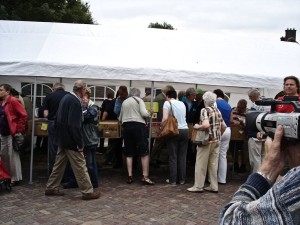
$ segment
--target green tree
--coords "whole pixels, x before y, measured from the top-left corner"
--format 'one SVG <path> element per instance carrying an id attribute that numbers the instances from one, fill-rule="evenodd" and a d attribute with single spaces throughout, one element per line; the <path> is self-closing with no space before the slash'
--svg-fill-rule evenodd
<path id="1" fill-rule="evenodd" d="M 148 27 L 149 28 L 165 29 L 174 30 L 174 27 L 172 25 L 165 22 L 162 23 L 164 24 L 161 24 L 157 22 L 155 23 L 150 23 Z"/>
<path id="2" fill-rule="evenodd" d="M 90 24 L 94 24 L 95 22 L 92 17 L 89 4 L 80 0 L 21 0 L 0 0 L 0 20 L 11 20 L 32 21 L 53 22 L 76 23 Z"/>

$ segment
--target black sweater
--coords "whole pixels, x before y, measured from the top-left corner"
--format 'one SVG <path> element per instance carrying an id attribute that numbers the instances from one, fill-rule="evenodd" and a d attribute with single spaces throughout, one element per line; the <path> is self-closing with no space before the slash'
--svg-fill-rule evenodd
<path id="1" fill-rule="evenodd" d="M 83 143 L 82 124 L 83 120 L 82 115 L 82 109 L 80 101 L 74 94 L 69 93 L 64 96 L 60 102 L 56 116 L 55 123 L 55 144 L 64 149 L 78 150 L 78 148 L 83 148 Z"/>

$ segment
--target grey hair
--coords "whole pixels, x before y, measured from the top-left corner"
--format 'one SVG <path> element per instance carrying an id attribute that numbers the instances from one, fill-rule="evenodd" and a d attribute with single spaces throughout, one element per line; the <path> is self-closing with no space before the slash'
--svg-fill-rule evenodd
<path id="1" fill-rule="evenodd" d="M 51 88 L 54 90 L 61 89 L 65 90 L 65 85 L 61 83 L 54 83 L 53 87 Z"/>
<path id="2" fill-rule="evenodd" d="M 196 95 L 196 91 L 195 88 L 188 88 L 186 91 L 186 96 L 188 97 L 194 95 Z"/>
<path id="3" fill-rule="evenodd" d="M 139 89 L 135 88 L 131 88 L 130 92 L 130 96 L 133 96 L 140 97 L 141 91 Z"/>
<path id="4" fill-rule="evenodd" d="M 215 104 L 217 96 L 216 94 L 210 91 L 208 91 L 204 93 L 203 97 L 202 97 L 204 101 L 207 106 L 213 106 Z"/>
<path id="5" fill-rule="evenodd" d="M 251 89 L 248 91 L 248 95 L 249 97 L 256 96 L 260 96 L 260 94 L 259 90 L 255 88 L 256 89 Z"/>
<path id="6" fill-rule="evenodd" d="M 87 85 L 85 81 L 83 80 L 78 80 L 76 81 L 75 82 L 73 87 L 73 91 L 79 91 L 87 87 Z"/>

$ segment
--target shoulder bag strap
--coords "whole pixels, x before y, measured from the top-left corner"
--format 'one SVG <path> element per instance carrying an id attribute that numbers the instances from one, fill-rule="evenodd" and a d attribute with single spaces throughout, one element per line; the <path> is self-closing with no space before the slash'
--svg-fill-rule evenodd
<path id="1" fill-rule="evenodd" d="M 133 96 L 132 97 L 139 105 L 139 101 Z"/>
<path id="2" fill-rule="evenodd" d="M 171 107 L 170 113 L 168 114 L 173 115 L 174 115 L 171 101 L 169 99 L 168 101 Z"/>

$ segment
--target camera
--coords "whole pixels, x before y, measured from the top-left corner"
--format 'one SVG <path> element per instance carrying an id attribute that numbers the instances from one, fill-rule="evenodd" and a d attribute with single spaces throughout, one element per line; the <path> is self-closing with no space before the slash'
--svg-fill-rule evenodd
<path id="1" fill-rule="evenodd" d="M 269 136 L 273 138 L 275 133 L 275 131 L 278 125 L 282 125 L 284 129 L 284 139 L 290 141 L 296 141 L 300 140 L 300 126 L 299 122 L 300 118 L 300 104 L 298 101 L 298 96 L 286 96 L 283 101 L 279 101 L 272 99 L 265 99 L 259 100 L 255 102 L 256 105 L 267 106 L 271 106 L 270 112 L 250 111 L 246 113 L 246 130 L 249 132 L 265 132 Z M 294 112 L 290 113 L 280 113 L 276 112 L 276 105 L 291 104 L 294 108 Z"/>

